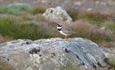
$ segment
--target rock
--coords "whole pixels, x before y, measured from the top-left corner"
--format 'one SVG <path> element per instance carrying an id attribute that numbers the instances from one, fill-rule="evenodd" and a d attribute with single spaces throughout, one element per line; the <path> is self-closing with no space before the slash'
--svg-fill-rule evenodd
<path id="1" fill-rule="evenodd" d="M 59 7 L 53 8 L 49 8 L 46 10 L 47 11 L 43 13 L 43 16 L 48 20 L 59 23 L 61 22 L 70 23 L 72 22 L 72 19 L 69 15 L 65 10 L 58 6 Z"/>
<path id="2" fill-rule="evenodd" d="M 106 62 L 105 64 L 104 59 L 106 58 L 104 53 L 105 51 L 95 43 L 89 40 L 81 38 L 71 38 L 67 40 L 67 41 L 60 38 L 52 38 L 50 39 L 42 39 L 34 41 L 28 40 L 24 40 L 20 39 L 7 42 L 3 43 L 0 44 L 0 58 L 6 62 L 15 70 L 66 70 L 64 69 L 70 67 L 73 69 L 71 70 L 76 70 L 76 67 L 80 67 L 79 66 L 87 68 L 95 68 L 101 66 L 101 67 L 106 66 Z"/>
<path id="3" fill-rule="evenodd" d="M 105 51 L 105 54 L 107 58 L 104 60 L 108 65 L 108 70 L 112 69 L 115 70 L 115 48 L 106 48 L 102 49 Z"/>

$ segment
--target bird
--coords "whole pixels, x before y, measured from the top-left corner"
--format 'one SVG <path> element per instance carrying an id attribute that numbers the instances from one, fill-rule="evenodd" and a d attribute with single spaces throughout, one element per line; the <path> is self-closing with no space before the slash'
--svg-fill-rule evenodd
<path id="1" fill-rule="evenodd" d="M 62 27 L 62 25 L 57 23 L 57 29 L 59 32 L 61 34 L 65 36 L 65 40 L 67 40 L 70 35 L 72 35 L 72 30 L 71 32 L 70 28 L 69 26 L 67 30 L 67 27 L 65 30 L 63 25 Z"/>

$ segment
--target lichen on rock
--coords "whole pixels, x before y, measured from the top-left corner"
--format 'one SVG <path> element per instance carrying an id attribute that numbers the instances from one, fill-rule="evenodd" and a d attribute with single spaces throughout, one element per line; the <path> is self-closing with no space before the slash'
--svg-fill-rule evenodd
<path id="1" fill-rule="evenodd" d="M 104 61 L 105 57 L 106 58 L 103 50 L 101 50 L 102 48 L 100 47 L 95 43 L 89 40 L 81 38 L 69 38 L 67 41 L 63 39 L 59 38 L 53 38 L 49 39 L 42 39 L 33 41 L 31 40 L 20 39 L 7 42 L 3 43 L 0 44 L 0 57 L 4 59 L 8 64 L 16 70 L 63 70 L 67 68 L 69 68 L 76 69 L 74 68 L 84 66 L 86 68 L 92 68 L 99 67 L 99 64 L 104 67 L 107 64 Z"/>

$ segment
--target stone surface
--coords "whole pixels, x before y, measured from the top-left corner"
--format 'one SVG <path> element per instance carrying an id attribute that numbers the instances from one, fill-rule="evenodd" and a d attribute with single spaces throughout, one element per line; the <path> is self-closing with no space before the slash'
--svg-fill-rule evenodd
<path id="1" fill-rule="evenodd" d="M 55 7 L 57 8 L 49 8 L 46 10 L 47 11 L 43 13 L 43 16 L 47 19 L 54 22 L 60 23 L 64 22 L 67 23 L 71 23 L 72 21 L 72 19 L 64 9 L 59 6 Z"/>
<path id="2" fill-rule="evenodd" d="M 81 38 L 71 38 L 66 41 L 66 40 L 59 38 L 52 38 L 50 39 L 42 39 L 34 41 L 28 40 L 24 40 L 20 39 L 7 42 L 3 43 L 0 44 L 0 59 L 4 60 L 10 66 L 15 70 L 64 70 L 64 68 L 68 67 L 72 67 L 73 70 L 77 70 L 75 68 L 79 66 L 87 68 L 95 68 L 99 66 L 103 67 L 107 65 L 106 64 L 104 61 L 105 57 L 105 51 L 95 43 L 89 40 Z"/>

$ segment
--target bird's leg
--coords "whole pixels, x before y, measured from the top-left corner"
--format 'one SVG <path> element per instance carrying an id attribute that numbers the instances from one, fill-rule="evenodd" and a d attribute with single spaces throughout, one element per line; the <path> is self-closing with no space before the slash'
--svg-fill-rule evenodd
<path id="1" fill-rule="evenodd" d="M 67 40 L 67 35 L 65 35 L 65 40 Z"/>

